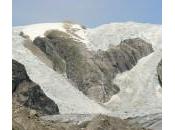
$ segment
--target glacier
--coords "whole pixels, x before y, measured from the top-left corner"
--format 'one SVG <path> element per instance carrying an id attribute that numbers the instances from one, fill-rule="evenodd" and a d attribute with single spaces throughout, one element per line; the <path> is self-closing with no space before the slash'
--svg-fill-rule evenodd
<path id="1" fill-rule="evenodd" d="M 94 28 L 82 28 L 79 24 L 74 24 L 70 26 L 69 30 L 65 28 L 64 23 L 46 23 L 23 26 L 17 27 L 13 27 L 13 58 L 18 61 L 24 65 L 29 76 L 32 80 L 41 86 L 46 95 L 56 102 L 62 114 L 70 114 L 75 113 L 79 114 L 96 113 L 100 113 L 107 114 L 123 118 L 141 116 L 157 113 L 161 113 L 161 88 L 158 82 L 157 76 L 156 69 L 158 63 L 161 59 L 161 25 L 148 24 L 144 23 L 127 22 L 125 23 L 112 23 L 104 25 Z M 24 46 L 25 40 L 23 37 L 19 36 L 19 32 L 24 32 L 24 34 L 29 36 L 31 40 L 34 40 L 37 36 L 44 37 L 45 31 L 54 29 L 68 33 L 74 39 L 83 42 L 89 50 L 98 51 L 99 49 L 103 50 L 107 50 L 111 45 L 117 45 L 123 40 L 130 38 L 141 38 L 146 41 L 152 44 L 154 51 L 153 53 L 139 60 L 139 62 L 129 71 L 124 72 L 115 76 L 114 83 L 120 87 L 120 92 L 112 97 L 109 101 L 103 104 L 99 104 L 85 96 L 84 94 L 74 87 L 72 83 L 63 75 L 56 72 L 44 63 L 27 48 Z"/>

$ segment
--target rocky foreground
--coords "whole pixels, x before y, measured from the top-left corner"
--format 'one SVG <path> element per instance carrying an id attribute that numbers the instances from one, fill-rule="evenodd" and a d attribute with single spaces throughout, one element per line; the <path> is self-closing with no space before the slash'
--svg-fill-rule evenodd
<path id="1" fill-rule="evenodd" d="M 70 23 L 55 23 L 53 24 L 44 24 L 32 25 L 21 27 L 15 27 L 13 30 L 13 58 L 12 62 L 13 71 L 12 80 L 13 86 L 12 90 L 13 98 L 13 129 L 16 130 L 161 130 L 161 87 L 162 83 L 161 66 L 161 31 L 159 26 L 155 25 L 131 23 L 104 25 L 91 30 L 81 25 Z"/>

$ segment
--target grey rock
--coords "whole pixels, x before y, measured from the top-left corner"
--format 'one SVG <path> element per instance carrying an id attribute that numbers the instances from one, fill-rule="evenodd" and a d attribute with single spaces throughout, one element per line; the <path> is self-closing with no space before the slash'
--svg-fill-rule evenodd
<path id="1" fill-rule="evenodd" d="M 105 90 L 108 96 L 109 95 L 113 95 L 118 92 L 114 89 L 118 87 L 114 85 L 113 86 L 112 81 L 116 75 L 116 74 L 124 72 L 128 70 L 130 70 L 136 65 L 138 60 L 147 55 L 153 52 L 153 50 L 151 44 L 148 43 L 141 39 L 137 38 L 133 39 L 128 39 L 121 42 L 118 46 L 114 46 L 110 48 L 106 51 L 103 51 L 99 50 L 95 55 L 93 61 L 94 59 L 94 62 L 99 68 L 103 74 L 104 78 Z"/>
<path id="2" fill-rule="evenodd" d="M 34 44 L 42 50 L 40 51 L 43 51 L 46 55 L 53 63 L 53 69 L 59 72 L 64 73 L 66 72 L 66 64 L 63 58 L 58 55 L 55 49 L 54 49 L 52 44 L 51 44 L 49 39 L 47 38 L 42 38 L 38 37 L 34 40 Z M 50 37 L 51 39 L 51 36 Z"/>
<path id="3" fill-rule="evenodd" d="M 13 67 L 12 65 L 13 71 L 12 70 L 13 82 L 13 91 L 12 89 L 13 95 L 13 102 L 19 103 L 20 104 L 28 108 L 34 109 L 35 110 L 41 114 L 44 115 L 59 114 L 59 110 L 57 105 L 56 105 L 54 101 L 53 101 L 48 97 L 45 94 L 39 85 L 38 85 L 32 81 L 30 79 L 27 74 L 24 66 L 18 62 L 14 60 L 12 62 Z"/>
<path id="4" fill-rule="evenodd" d="M 54 70 L 59 70 L 58 72 L 62 71 L 66 73 L 68 78 L 72 80 L 77 88 L 90 98 L 99 102 L 105 102 L 109 100 L 111 96 L 119 92 L 120 88 L 112 83 L 113 78 L 119 73 L 129 70 L 136 64 L 139 59 L 153 52 L 152 45 L 139 38 L 132 39 L 128 39 L 121 42 L 119 46 L 114 46 L 105 51 L 100 50 L 96 52 L 90 51 L 86 48 L 85 44 L 77 41 L 73 39 L 67 34 L 59 31 L 53 30 L 54 31 L 49 31 L 45 33 L 46 37 L 42 38 L 38 37 L 35 39 L 33 43 L 49 56 L 48 57 L 52 60 L 55 65 Z"/>

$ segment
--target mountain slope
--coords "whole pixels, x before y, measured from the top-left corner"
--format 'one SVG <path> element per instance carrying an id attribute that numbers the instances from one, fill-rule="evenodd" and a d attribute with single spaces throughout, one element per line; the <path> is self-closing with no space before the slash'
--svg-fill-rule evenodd
<path id="1" fill-rule="evenodd" d="M 161 87 L 159 82 L 161 74 L 161 67 L 158 65 L 161 60 L 161 25 L 144 24 L 131 22 L 126 23 L 113 23 L 100 26 L 92 29 L 86 28 L 80 25 L 71 23 L 51 23 L 39 24 L 17 27 L 13 27 L 13 59 L 14 59 L 25 66 L 27 73 L 31 80 L 38 84 L 47 96 L 55 102 L 58 106 L 61 114 L 95 114 L 100 113 L 122 118 L 122 119 L 147 116 L 149 117 L 157 113 L 161 113 Z M 155 119 L 155 127 L 159 128 L 160 120 Z M 144 117 L 143 121 L 148 122 Z"/>
<path id="2" fill-rule="evenodd" d="M 120 93 L 116 95 L 113 96 L 110 101 L 106 103 L 107 106 L 114 109 L 118 109 L 118 111 L 125 111 L 125 112 L 134 110 L 136 112 L 140 111 L 141 113 L 145 111 L 149 113 L 154 111 L 161 112 L 161 88 L 158 80 L 157 71 L 157 65 L 161 59 L 161 52 L 160 50 L 156 50 L 155 52 L 141 59 L 138 63 L 132 70 L 128 71 L 125 72 L 116 76 L 114 82 L 116 84 L 120 87 Z"/>
<path id="3" fill-rule="evenodd" d="M 108 111 L 106 110 L 99 105 L 93 101 L 88 99 L 88 98 L 75 88 L 74 88 L 68 80 L 62 75 L 57 73 L 42 62 L 26 48 L 24 46 L 25 39 L 20 36 L 19 35 L 20 31 L 14 29 L 13 34 L 13 58 L 24 65 L 28 74 L 31 79 L 32 80 L 41 86 L 41 87 L 48 97 L 55 101 L 55 102 L 58 106 L 60 110 L 60 113 L 103 113 Z M 93 109 L 96 108 L 95 110 Z"/>
<path id="4" fill-rule="evenodd" d="M 123 41 L 118 45 L 112 47 L 105 51 L 100 50 L 96 52 L 91 51 L 86 49 L 85 45 L 83 43 L 76 41 L 69 36 L 65 33 L 58 31 L 54 30 L 54 31 L 50 30 L 44 38 L 38 37 L 32 43 L 37 46 L 40 50 L 46 54 L 49 59 L 53 62 L 53 69 L 59 72 L 58 73 L 62 72 L 67 75 L 67 78 L 74 82 L 76 87 L 86 95 L 90 98 L 98 102 L 105 102 L 109 100 L 111 96 L 119 92 L 119 88 L 111 82 L 116 74 L 129 70 L 137 63 L 139 59 L 153 52 L 152 45 L 139 38 L 131 39 L 127 39 Z"/>

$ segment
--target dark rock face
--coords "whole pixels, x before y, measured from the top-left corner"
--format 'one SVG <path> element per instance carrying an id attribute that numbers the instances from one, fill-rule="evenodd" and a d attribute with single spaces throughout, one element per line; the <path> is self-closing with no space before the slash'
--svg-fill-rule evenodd
<path id="1" fill-rule="evenodd" d="M 122 41 L 120 45 L 112 47 L 106 51 L 101 51 L 95 52 L 87 50 L 84 44 L 73 39 L 66 33 L 54 30 L 55 31 L 50 31 L 45 33 L 46 38 L 41 38 L 39 37 L 35 39 L 33 43 L 43 51 L 47 54 L 47 56 L 51 59 L 55 67 L 52 69 L 64 72 L 68 75 L 66 76 L 73 81 L 79 90 L 89 97 L 99 102 L 104 102 L 110 99 L 111 96 L 119 92 L 120 90 L 118 86 L 113 84 L 112 81 L 116 74 L 129 70 L 136 64 L 139 59 L 153 52 L 151 44 L 147 43 L 143 40 L 138 38 L 126 40 Z"/>
<path id="2" fill-rule="evenodd" d="M 34 109 L 35 110 L 41 114 L 43 115 L 50 114 L 58 114 L 59 112 L 58 106 L 49 98 L 45 95 L 43 91 L 40 87 L 40 86 L 36 84 L 32 81 L 29 78 L 26 72 L 25 67 L 21 64 L 14 60 L 12 62 L 13 72 L 12 77 L 13 75 L 13 91 L 12 89 L 13 95 L 13 102 L 19 103 L 20 104 L 28 108 Z"/>
<path id="3" fill-rule="evenodd" d="M 16 61 L 14 59 L 12 62 L 12 67 L 13 65 L 12 70 L 13 74 L 12 75 L 12 92 L 14 92 L 19 84 L 23 81 L 25 80 L 29 80 L 29 78 L 25 70 L 25 67 Z"/>
<path id="4" fill-rule="evenodd" d="M 161 60 L 158 65 L 157 68 L 157 72 L 160 85 L 162 86 L 162 60 Z"/>

